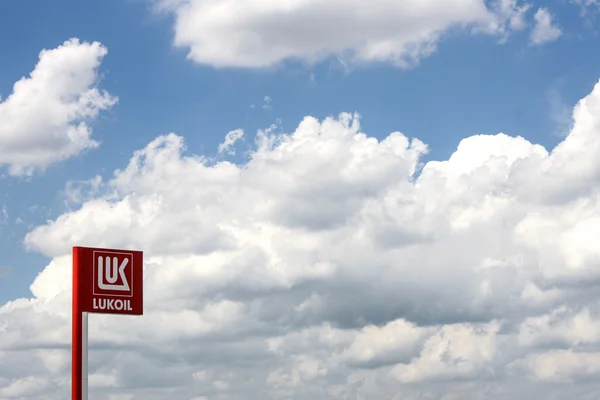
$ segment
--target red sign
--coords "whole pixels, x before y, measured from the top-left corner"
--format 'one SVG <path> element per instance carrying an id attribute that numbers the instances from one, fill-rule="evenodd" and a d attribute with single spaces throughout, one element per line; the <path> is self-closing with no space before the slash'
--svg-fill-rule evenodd
<path id="1" fill-rule="evenodd" d="M 143 253 L 139 251 L 78 247 L 74 247 L 73 252 L 74 260 L 74 299 L 79 299 L 79 305 L 81 312 L 138 315 L 143 315 Z"/>

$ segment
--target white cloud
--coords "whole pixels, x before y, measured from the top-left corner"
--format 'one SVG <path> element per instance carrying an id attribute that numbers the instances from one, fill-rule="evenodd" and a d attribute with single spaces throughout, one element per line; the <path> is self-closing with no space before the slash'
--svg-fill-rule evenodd
<path id="1" fill-rule="evenodd" d="M 272 110 L 272 98 L 268 95 L 264 97 L 263 102 L 263 106 L 262 104 L 263 109 L 268 110 Z"/>
<path id="2" fill-rule="evenodd" d="M 28 77 L 24 77 L 15 83 L 13 91 L 4 101 L 0 102 L 0 165 L 7 165 L 11 174 L 30 174 L 37 169 L 42 169 L 53 163 L 76 155 L 84 151 L 98 146 L 98 142 L 91 137 L 91 130 L 87 121 L 95 119 L 100 111 L 108 109 L 118 100 L 106 92 L 99 90 L 97 86 L 99 78 L 97 70 L 108 50 L 98 42 L 89 43 L 81 42 L 77 39 L 71 39 L 54 49 L 41 51 L 39 61 Z"/>
<path id="3" fill-rule="evenodd" d="M 505 135 L 478 135 L 463 139 L 449 160 L 420 163 L 427 146 L 396 131 L 380 141 L 361 131 L 358 115 L 345 114 L 320 121 L 307 116 L 291 134 L 260 131 L 248 161 L 240 165 L 195 155 L 183 156 L 184 139 L 174 134 L 162 135 L 134 154 L 130 162 L 106 182 L 97 185 L 97 194 L 72 211 L 28 233 L 25 244 L 50 256 L 52 261 L 31 285 L 32 298 L 13 301 L 0 307 L 0 398 L 31 399 L 60 399 L 68 393 L 68 346 L 70 338 L 70 246 L 76 244 L 145 250 L 145 316 L 138 318 L 91 315 L 90 320 L 90 370 L 94 397 L 140 399 L 241 398 L 374 398 L 474 398 L 488 399 L 565 398 L 598 398 L 600 390 L 585 383 L 599 376 L 600 314 L 599 282 L 600 200 L 600 83 L 574 108 L 571 133 L 551 152 L 522 138 Z M 568 386 L 555 386 L 555 382 L 573 382 Z"/>
<path id="4" fill-rule="evenodd" d="M 235 150 L 233 148 L 236 142 L 242 139 L 244 135 L 244 131 L 241 129 L 238 129 L 231 131 L 226 134 L 225 139 L 218 147 L 218 153 L 227 153 L 231 155 L 235 154 Z"/>
<path id="5" fill-rule="evenodd" d="M 600 11 L 600 0 L 571 0 L 571 3 L 578 5 L 581 9 L 582 15 L 585 16 L 591 11 L 592 12 L 596 12 Z"/>
<path id="6" fill-rule="evenodd" d="M 16 380 L 12 382 L 7 386 L 0 388 L 0 395 L 3 398 L 9 399 L 33 397 L 41 395 L 46 390 L 50 389 L 51 382 L 49 382 L 46 378 L 40 377 L 35 377 L 31 376 Z"/>
<path id="7" fill-rule="evenodd" d="M 495 2 L 491 2 L 491 10 L 495 16 L 492 24 L 488 28 L 489 32 L 492 33 L 497 32 L 501 37 L 504 42 L 513 31 L 521 31 L 527 27 L 527 22 L 525 17 L 531 6 L 530 4 L 522 2 L 518 0 L 499 0 Z"/>
<path id="8" fill-rule="evenodd" d="M 572 114 L 571 116 L 572 107 L 564 101 L 558 89 L 555 88 L 548 91 L 548 95 L 547 99 L 549 108 L 549 115 L 550 119 L 555 126 L 555 135 L 561 137 L 565 137 L 571 129 L 572 125 Z"/>
<path id="9" fill-rule="evenodd" d="M 596 352 L 589 352 L 579 353 L 572 350 L 563 350 L 557 349 L 543 353 L 530 355 L 525 361 L 536 378 L 541 381 L 547 381 L 557 383 L 572 383 L 578 379 L 586 379 L 592 378 L 597 379 L 600 375 L 600 353 Z"/>
<path id="10" fill-rule="evenodd" d="M 260 103 L 260 106 L 265 110 L 271 111 L 273 109 L 272 98 L 266 94 Z M 251 108 L 255 108 L 256 106 L 255 104 L 251 104 L 250 106 Z"/>
<path id="11" fill-rule="evenodd" d="M 98 175 L 88 180 L 82 181 L 71 181 L 67 182 L 64 192 L 65 201 L 68 203 L 80 204 L 92 198 L 98 194 L 102 184 L 102 177 Z"/>
<path id="12" fill-rule="evenodd" d="M 462 324 L 445 326 L 429 338 L 423 346 L 419 356 L 407 363 L 400 363 L 392 369 L 392 375 L 402 383 L 410 383 L 435 379 L 478 378 L 493 374 L 493 363 L 497 350 L 499 324 L 494 322 L 484 326 L 478 326 Z"/>
<path id="13" fill-rule="evenodd" d="M 337 0 L 300 0 L 292 2 L 256 0 L 247 1 L 231 0 L 157 0 L 160 9 L 175 14 L 175 45 L 189 50 L 188 57 L 196 62 L 217 67 L 267 67 L 292 59 L 311 63 L 332 56 L 344 59 L 344 63 L 388 62 L 401 67 L 410 67 L 434 52 L 441 37 L 452 28 L 466 28 L 474 32 L 483 32 L 505 36 L 512 30 L 521 30 L 525 25 L 523 16 L 529 7 L 518 0 L 493 0 L 487 8 L 485 0 L 434 0 L 428 1 L 406 0 L 393 1 Z"/>
<path id="14" fill-rule="evenodd" d="M 553 20 L 553 17 L 546 8 L 539 8 L 534 16 L 535 23 L 530 36 L 531 44 L 538 45 L 554 41 L 562 35 L 562 31 Z"/>

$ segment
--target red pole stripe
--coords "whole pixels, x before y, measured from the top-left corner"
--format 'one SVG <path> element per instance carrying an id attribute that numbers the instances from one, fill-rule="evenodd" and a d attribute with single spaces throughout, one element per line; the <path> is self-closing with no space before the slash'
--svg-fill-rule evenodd
<path id="1" fill-rule="evenodd" d="M 73 267 L 72 302 L 72 361 L 71 396 L 72 400 L 82 400 L 82 314 L 80 300 L 81 283 L 80 264 L 80 249 L 77 247 L 73 247 L 72 257 Z"/>

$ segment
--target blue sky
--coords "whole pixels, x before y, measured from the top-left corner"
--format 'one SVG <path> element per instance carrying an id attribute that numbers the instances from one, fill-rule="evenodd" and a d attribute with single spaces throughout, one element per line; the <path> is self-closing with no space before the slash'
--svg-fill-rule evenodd
<path id="1" fill-rule="evenodd" d="M 166 10 L 157 10 L 159 2 L 136 0 L 110 0 L 87 2 L 73 0 L 47 1 L 4 1 L 0 6 L 0 23 L 6 33 L 0 37 L 0 96 L 3 101 L 12 93 L 14 84 L 35 69 L 41 49 L 54 49 L 72 37 L 84 42 L 98 41 L 109 50 L 98 69 L 98 87 L 119 98 L 116 104 L 89 121 L 93 137 L 101 145 L 26 175 L 12 174 L 0 151 L 0 205 L 6 213 L 0 225 L 0 267 L 9 271 L 0 277 L 0 304 L 19 298 L 31 297 L 30 285 L 52 260 L 60 260 L 54 248 L 78 244 L 64 242 L 64 237 L 94 238 L 93 234 L 64 219 L 33 239 L 34 249 L 25 249 L 25 234 L 82 206 L 68 199 L 66 189 L 70 182 L 86 181 L 99 174 L 108 182 L 116 169 L 125 169 L 134 152 L 144 148 L 157 137 L 172 132 L 185 138 L 185 155 L 196 154 L 245 165 L 248 152 L 254 151 L 255 133 L 275 125 L 274 132 L 292 134 L 306 115 L 320 120 L 346 112 L 359 114 L 361 131 L 382 141 L 394 130 L 427 143 L 429 150 L 419 161 L 448 160 L 461 140 L 478 134 L 520 136 L 550 151 L 568 135 L 574 105 L 591 92 L 600 77 L 600 5 L 596 2 L 561 0 L 518 2 L 506 0 L 495 2 L 464 1 L 474 9 L 456 17 L 462 24 L 446 26 L 439 16 L 426 21 L 443 25 L 434 36 L 435 50 L 408 69 L 393 62 L 396 53 L 380 58 L 357 55 L 358 62 L 347 62 L 346 53 L 360 55 L 360 43 L 340 48 L 328 35 L 312 42 L 307 32 L 294 38 L 261 36 L 264 43 L 256 46 L 256 54 L 234 54 L 240 50 L 228 41 L 238 21 L 247 34 L 265 35 L 261 23 L 268 25 L 266 14 L 255 17 L 232 13 L 230 25 L 226 19 L 197 32 L 187 24 L 181 10 L 188 0 L 165 1 Z M 535 11 L 541 9 L 548 11 L 560 35 L 537 45 L 531 42 Z M 513 13 L 518 5 L 529 5 L 521 29 L 494 13 L 494 4 L 507 4 Z M 218 148 L 227 133 L 240 128 L 246 132 L 234 155 L 218 154 Z M 538 150 L 519 150 L 516 142 L 495 142 L 491 142 L 481 153 L 511 150 L 526 158 Z M 305 32 L 304 20 L 290 12 L 290 32 Z M 209 37 L 224 49 L 222 54 L 202 52 Z M 272 56 L 281 43 L 297 57 Z M 476 33 L 496 17 L 500 24 L 487 33 Z M 256 67 L 245 65 L 262 57 L 278 59 Z M 107 229 L 99 234 L 99 238 L 128 233 Z M 410 26 L 410 18 L 401 13 L 399 25 Z M 423 217 L 424 228 L 414 235 L 426 235 L 429 220 Z M 135 193 L 137 185 L 132 182 L 124 192 Z M 283 208 L 301 207 L 292 199 Z M 483 180 L 495 186 L 494 174 Z M 483 4 L 493 11 L 482 17 Z M 469 177 L 475 186 L 484 178 Z M 475 159 L 478 152 L 459 156 Z M 515 236 L 524 225 L 515 223 Z M 348 23 L 342 17 L 331 25 Z M 175 233 L 172 240 L 186 242 Z M 157 186 L 156 193 L 166 193 L 165 189 Z M 45 255 L 35 249 L 51 249 Z M 181 186 L 191 182 L 181 177 Z M 405 46 L 397 54 L 409 52 Z M 56 233 L 63 228 L 66 236 Z M 201 13 L 196 16 L 201 27 Z M 329 33 L 335 36 L 335 26 Z"/>
<path id="2" fill-rule="evenodd" d="M 12 34 L 0 36 L 0 48 L 3 54 L 0 72 L 0 92 L 4 98 L 11 93 L 13 83 L 31 71 L 42 48 L 53 48 L 72 37 L 87 41 L 100 41 L 109 51 L 100 69 L 103 77 L 101 87 L 119 97 L 119 104 L 94 123 L 94 136 L 102 142 L 101 148 L 49 168 L 43 175 L 27 179 L 4 177 L 0 189 L 10 217 L 2 229 L 0 257 L 11 270 L 10 277 L 0 280 L 0 301 L 26 295 L 30 282 L 44 264 L 44 258 L 23 251 L 21 242 L 28 228 L 65 211 L 62 192 L 67 181 L 88 179 L 97 174 L 108 176 L 128 159 L 132 153 L 160 134 L 172 132 L 185 136 L 190 152 L 213 155 L 226 132 L 240 127 L 251 133 L 277 123 L 284 132 L 293 129 L 306 114 L 321 118 L 341 112 L 359 112 L 364 129 L 378 138 L 396 130 L 420 139 L 431 147 L 431 159 L 446 159 L 461 139 L 474 134 L 504 133 L 521 136 L 551 149 L 566 132 L 559 117 L 570 116 L 571 108 L 590 88 L 598 78 L 600 55 L 597 50 L 598 26 L 593 13 L 582 19 L 580 7 L 563 0 L 532 3 L 551 8 L 564 33 L 558 41 L 541 46 L 528 46 L 526 31 L 515 34 L 504 44 L 497 44 L 498 38 L 450 34 L 443 38 L 437 51 L 415 68 L 406 70 L 387 65 L 370 65 L 347 71 L 334 59 L 309 67 L 290 61 L 281 67 L 258 70 L 231 68 L 219 69 L 191 62 L 183 49 L 173 48 L 172 17 L 154 13 L 149 2 L 129 0 L 125 1 L 85 2 L 63 0 L 56 3 L 23 0 L 2 4 L 1 23 Z M 272 99 L 271 108 L 262 108 L 265 95 Z M 19 218 L 25 223 L 16 225 L 15 218 Z"/>

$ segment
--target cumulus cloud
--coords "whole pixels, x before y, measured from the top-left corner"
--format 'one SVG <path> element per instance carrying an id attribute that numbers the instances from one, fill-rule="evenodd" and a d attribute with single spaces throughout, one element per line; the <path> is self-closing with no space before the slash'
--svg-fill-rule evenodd
<path id="1" fill-rule="evenodd" d="M 223 142 L 219 144 L 218 149 L 218 153 L 226 153 L 231 155 L 235 154 L 235 150 L 233 148 L 236 142 L 242 139 L 244 135 L 244 131 L 241 129 L 237 129 L 227 133 Z"/>
<path id="2" fill-rule="evenodd" d="M 217 67 L 268 67 L 290 59 L 313 63 L 332 56 L 342 59 L 347 63 L 388 62 L 401 67 L 410 67 L 434 52 L 441 37 L 452 28 L 465 28 L 469 31 L 505 36 L 524 27 L 524 14 L 530 6 L 519 0 L 495 0 L 487 3 L 483 0 L 441 0 L 427 1 L 405 0 L 396 1 L 332 0 L 303 0 L 290 2 L 255 0 L 249 1 L 227 0 L 156 0 L 159 8 L 175 16 L 175 45 L 189 50 L 188 57 L 196 62 Z"/>
<path id="3" fill-rule="evenodd" d="M 14 84 L 13 91 L 4 101 L 0 102 L 0 165 L 8 166 L 10 173 L 15 175 L 30 174 L 54 163 L 74 156 L 86 150 L 97 147 L 99 143 L 93 139 L 89 121 L 95 119 L 101 111 L 108 109 L 116 103 L 117 98 L 98 88 L 98 69 L 103 58 L 107 53 L 107 49 L 98 42 L 89 43 L 81 42 L 77 39 L 71 39 L 54 49 L 40 51 L 39 61 L 28 77 L 24 77 Z"/>
<path id="4" fill-rule="evenodd" d="M 499 34 L 502 42 L 506 41 L 509 35 L 515 31 L 521 31 L 527 27 L 526 15 L 532 6 L 530 4 L 516 0 L 499 0 L 495 2 L 490 2 L 490 7 L 494 17 L 491 24 L 487 28 L 489 33 L 495 33 Z"/>
<path id="5" fill-rule="evenodd" d="M 554 41 L 562 35 L 562 31 L 553 20 L 553 17 L 546 8 L 539 8 L 534 16 L 535 23 L 530 36 L 531 44 L 538 45 Z"/>
<path id="6" fill-rule="evenodd" d="M 380 140 L 362 132 L 358 115 L 343 114 L 320 121 L 307 116 L 292 133 L 258 132 L 248 160 L 239 164 L 184 153 L 184 138 L 172 133 L 159 137 L 135 153 L 128 164 L 107 181 L 96 182 L 93 195 L 79 207 L 29 232 L 25 244 L 53 259 L 31 284 L 32 298 L 15 300 L 0 307 L 0 399 L 61 399 L 68 396 L 70 321 L 70 245 L 143 249 L 145 253 L 145 315 L 139 318 L 98 315 L 90 316 L 90 383 L 94 397 L 139 399 L 336 398 L 466 399 L 597 398 L 600 388 L 587 384 L 600 376 L 600 297 L 600 250 L 600 83 L 575 106 L 571 133 L 551 151 L 524 139 L 503 134 L 472 136 L 461 141 L 449 160 L 421 162 L 428 146 L 397 131 Z"/>

